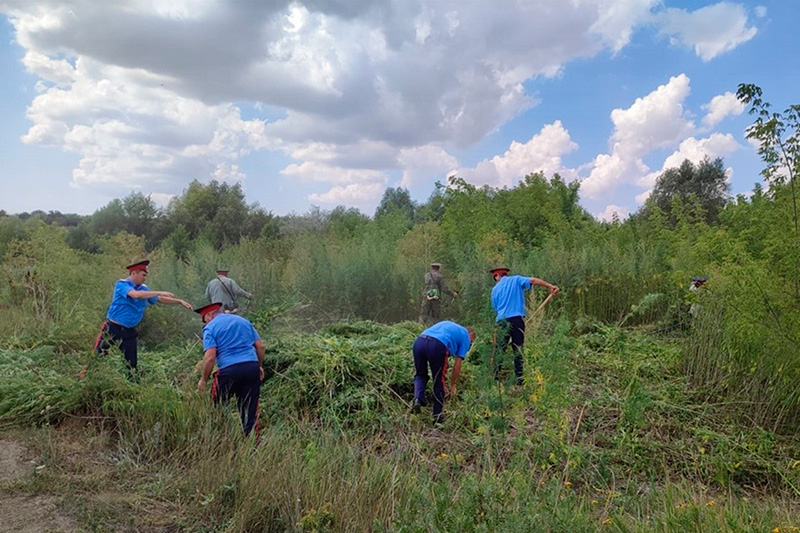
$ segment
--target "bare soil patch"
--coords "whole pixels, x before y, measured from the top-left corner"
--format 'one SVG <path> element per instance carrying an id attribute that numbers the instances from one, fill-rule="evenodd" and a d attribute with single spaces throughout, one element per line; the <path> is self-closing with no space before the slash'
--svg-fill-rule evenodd
<path id="1" fill-rule="evenodd" d="M 26 448 L 15 440 L 1 439 L 0 444 L 0 518 L 0 531 L 7 532 L 30 533 L 64 533 L 77 531 L 74 521 L 58 509 L 56 497 L 42 494 L 32 496 L 8 492 L 13 483 L 31 474 L 36 466 L 26 456 Z"/>

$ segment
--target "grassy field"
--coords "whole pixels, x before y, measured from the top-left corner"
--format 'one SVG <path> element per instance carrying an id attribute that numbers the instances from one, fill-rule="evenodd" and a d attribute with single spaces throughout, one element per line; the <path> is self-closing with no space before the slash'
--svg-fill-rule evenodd
<path id="1" fill-rule="evenodd" d="M 47 347 L 8 347 L 0 352 L 0 420 L 4 434 L 25 443 L 43 467 L 5 487 L 7 494 L 55 494 L 62 508 L 86 531 L 796 531 L 800 523 L 800 441 L 742 422 L 734 405 L 711 403 L 704 391 L 691 389 L 684 372 L 685 336 L 663 337 L 641 330 L 589 324 L 578 329 L 566 320 L 554 320 L 527 337 L 525 387 L 519 388 L 494 380 L 489 361 L 505 357 L 504 368 L 512 367 L 509 355 L 493 354 L 490 339 L 480 337 L 464 368 L 457 398 L 445 403 L 446 423 L 432 428 L 429 414 L 410 415 L 413 369 L 410 346 L 421 328 L 416 324 L 340 323 L 308 336 L 284 327 L 265 336 L 267 378 L 262 390 L 260 447 L 241 437 L 236 413 L 212 409 L 207 398 L 194 391 L 201 348 L 195 344 L 140 354 L 141 382 L 127 382 L 119 355 L 98 361 L 87 354 L 64 354 Z M 82 365 L 90 364 L 87 380 L 75 380 Z"/>

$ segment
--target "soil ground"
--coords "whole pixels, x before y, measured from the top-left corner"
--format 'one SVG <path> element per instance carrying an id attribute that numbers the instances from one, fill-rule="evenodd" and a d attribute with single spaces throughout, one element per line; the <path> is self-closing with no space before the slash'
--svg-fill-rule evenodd
<path id="1" fill-rule="evenodd" d="M 12 439 L 0 438 L 0 518 L 0 531 L 22 533 L 65 533 L 77 531 L 74 521 L 59 510 L 56 497 L 41 494 L 32 496 L 13 490 L 15 483 L 34 474 L 37 462 L 27 456 L 27 451 L 21 443 Z"/>

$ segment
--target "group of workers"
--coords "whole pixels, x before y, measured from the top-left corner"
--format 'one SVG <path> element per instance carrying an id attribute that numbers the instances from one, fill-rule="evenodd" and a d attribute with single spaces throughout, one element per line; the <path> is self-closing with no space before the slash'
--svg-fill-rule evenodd
<path id="1" fill-rule="evenodd" d="M 203 358 L 198 390 L 204 393 L 212 376 L 211 397 L 215 404 L 227 403 L 231 398 L 236 398 L 245 436 L 255 429 L 258 435 L 258 404 L 260 385 L 264 378 L 264 346 L 257 331 L 248 320 L 236 314 L 239 308 L 237 297 L 251 299 L 253 295 L 244 290 L 229 276 L 227 269 L 217 269 L 217 276 L 208 283 L 205 294 L 210 303 L 195 309 L 186 301 L 167 291 L 153 291 L 145 284 L 150 261 L 144 260 L 126 266 L 129 276 L 116 282 L 111 303 L 95 345 L 95 351 L 104 356 L 112 346 L 118 346 L 123 353 L 130 375 L 135 376 L 138 363 L 136 326 L 140 323 L 148 306 L 156 304 L 180 305 L 199 314 L 203 322 Z M 439 321 L 442 293 L 457 299 L 458 293 L 448 289 L 438 263 L 432 263 L 424 279 L 425 286 L 420 319 L 427 327 L 414 342 L 412 348 L 415 369 L 412 411 L 418 413 L 428 405 L 425 392 L 431 375 L 433 380 L 433 421 L 437 425 L 443 421 L 443 408 L 446 391 L 454 398 L 462 363 L 475 340 L 475 330 L 450 321 Z M 523 384 L 522 348 L 524 341 L 526 305 L 524 292 L 535 286 L 545 287 L 552 296 L 558 294 L 560 288 L 536 277 L 510 275 L 510 269 L 503 267 L 489 270 L 495 282 L 490 301 L 496 313 L 497 348 L 503 352 L 510 345 L 514 355 L 514 368 L 517 384 Z M 455 357 L 449 388 L 446 381 L 450 356 Z"/>
<path id="2" fill-rule="evenodd" d="M 455 396 L 462 363 L 475 339 L 475 331 L 451 321 L 439 321 L 441 294 L 447 294 L 454 298 L 458 298 L 458 293 L 449 290 L 440 271 L 441 265 L 433 262 L 424 279 L 424 294 L 420 319 L 423 324 L 433 324 L 422 332 L 412 346 L 415 366 L 413 412 L 417 413 L 428 404 L 425 395 L 430 371 L 433 381 L 433 424 L 441 424 L 445 395 Z M 489 270 L 496 284 L 491 291 L 491 301 L 495 314 L 497 350 L 502 354 L 510 344 L 514 357 L 514 369 L 517 385 L 523 385 L 523 364 L 522 349 L 524 342 L 526 305 L 525 292 L 535 286 L 545 287 L 553 297 L 560 291 L 558 287 L 539 278 L 510 274 L 510 268 L 500 267 Z M 449 389 L 446 380 L 450 355 L 455 356 Z M 498 378 L 497 368 L 494 377 Z"/>
<path id="3" fill-rule="evenodd" d="M 228 277 L 228 270 L 220 268 L 216 272 L 217 276 L 208 283 L 205 293 L 211 303 L 195 309 L 186 301 L 176 297 L 172 292 L 151 290 L 145 283 L 148 275 L 149 259 L 128 265 L 128 277 L 116 282 L 110 306 L 95 344 L 95 351 L 103 356 L 114 344 L 122 350 L 131 378 L 135 378 L 138 364 L 137 326 L 141 321 L 148 306 L 157 304 L 180 305 L 199 314 L 203 322 L 203 347 L 204 355 L 198 389 L 203 393 L 213 372 L 211 395 L 214 404 L 227 403 L 231 398 L 236 397 L 245 436 L 255 428 L 258 435 L 257 416 L 261 382 L 264 378 L 263 362 L 264 346 L 256 330 L 248 320 L 236 314 L 238 307 L 237 297 L 252 298 L 251 294 L 244 290 L 232 279 Z"/>

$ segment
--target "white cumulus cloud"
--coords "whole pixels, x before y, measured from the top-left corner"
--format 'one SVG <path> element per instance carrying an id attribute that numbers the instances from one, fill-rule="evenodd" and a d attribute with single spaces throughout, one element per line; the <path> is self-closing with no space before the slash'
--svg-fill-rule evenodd
<path id="1" fill-rule="evenodd" d="M 589 198 L 596 198 L 610 194 L 621 184 L 634 182 L 650 171 L 642 158 L 655 149 L 674 145 L 695 131 L 694 122 L 688 117 L 683 103 L 690 92 L 690 79 L 684 74 L 680 74 L 644 97 L 638 98 L 628 109 L 616 109 L 611 112 L 611 119 L 615 128 L 610 140 L 611 153 L 598 155 L 594 161 L 589 175 L 581 182 L 581 192 Z"/>
<path id="2" fill-rule="evenodd" d="M 738 100 L 735 94 L 731 92 L 727 92 L 713 97 L 709 103 L 703 106 L 703 109 L 707 111 L 706 115 L 702 120 L 703 125 L 707 127 L 713 127 L 727 117 L 732 115 L 736 116 L 741 114 L 745 108 L 745 104 Z"/>
<path id="3" fill-rule="evenodd" d="M 720 2 L 713 5 L 703 7 L 691 12 L 679 9 L 670 8 L 659 14 L 656 19 L 660 26 L 662 34 L 672 35 L 677 42 L 693 48 L 696 54 L 704 61 L 708 61 L 722 54 L 730 51 L 753 38 L 757 32 L 757 28 L 753 26 L 748 26 L 748 18 L 745 9 L 740 5 L 727 2 Z"/>
<path id="4" fill-rule="evenodd" d="M 497 187 L 511 186 L 528 174 L 541 171 L 546 175 L 560 173 L 568 182 L 576 176 L 575 171 L 562 166 L 562 156 L 576 149 L 578 145 L 571 140 L 569 133 L 559 120 L 546 125 L 526 143 L 513 142 L 505 153 L 482 161 L 472 168 L 463 168 L 458 170 L 457 174 L 469 182 L 481 185 L 489 185 Z"/>
<path id="5" fill-rule="evenodd" d="M 614 204 L 610 204 L 606 206 L 604 211 L 596 215 L 596 218 L 601 221 L 610 222 L 616 217 L 620 221 L 626 218 L 630 214 L 629 210 L 623 207 Z"/>
<path id="6" fill-rule="evenodd" d="M 237 2 L 233 0 L 101 1 L 4 0 L 0 7 L 13 27 L 15 41 L 23 50 L 23 66 L 36 77 L 37 93 L 28 106 L 29 131 L 19 133 L 24 142 L 50 145 L 80 156 L 71 181 L 75 186 L 103 188 L 118 196 L 119 189 L 144 188 L 166 195 L 179 193 L 191 179 L 245 180 L 239 159 L 254 151 L 270 151 L 293 162 L 280 173 L 283 179 L 319 180 L 332 188 L 314 200 L 362 202 L 387 182 L 387 173 L 402 172 L 402 186 L 420 185 L 460 165 L 450 154 L 468 148 L 539 102 L 525 87 L 532 79 L 558 76 L 570 62 L 624 49 L 640 27 L 652 27 L 654 16 L 659 28 L 709 59 L 746 41 L 755 33 L 741 7 L 724 3 L 694 11 L 664 10 L 659 0 L 596 0 L 537 2 L 465 2 L 453 0 L 405 0 Z M 680 111 L 680 92 L 689 88 L 671 80 L 663 92 L 614 115 L 616 131 L 608 159 L 631 172 L 639 172 L 641 154 L 651 147 L 667 144 L 694 127 Z M 576 148 L 561 122 L 552 122 L 526 143 L 513 142 L 507 152 L 464 171 L 472 179 L 503 186 L 532 171 L 575 173 L 562 167 L 561 157 Z"/>
<path id="7" fill-rule="evenodd" d="M 354 183 L 346 186 L 337 186 L 324 193 L 310 195 L 309 200 L 314 203 L 319 203 L 333 205 L 345 205 L 363 208 L 367 208 L 374 207 L 379 201 L 386 187 L 385 183 Z"/>

